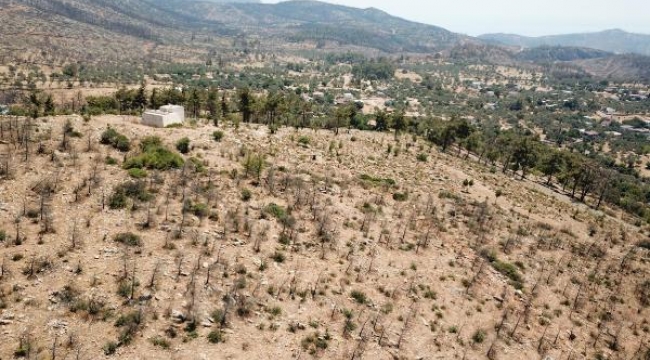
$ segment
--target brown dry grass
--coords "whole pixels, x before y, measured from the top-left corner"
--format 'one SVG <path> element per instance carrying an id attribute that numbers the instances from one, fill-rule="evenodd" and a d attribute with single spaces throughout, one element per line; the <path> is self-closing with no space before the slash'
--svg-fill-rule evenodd
<path id="1" fill-rule="evenodd" d="M 102 116 L 85 123 L 71 116 L 74 127 L 85 136 L 74 140 L 68 150 L 57 149 L 65 117 L 38 120 L 33 138 L 40 137 L 46 154 L 35 155 L 36 142 L 26 163 L 20 148 L 4 143 L 1 154 L 12 154 L 13 178 L 0 181 L 0 228 L 9 234 L 0 251 L 7 272 L 0 281 L 4 306 L 0 318 L 10 320 L 1 326 L 0 356 L 11 358 L 22 336 L 31 335 L 33 355 L 48 359 L 56 334 L 58 358 L 73 357 L 78 347 L 82 358 L 103 358 L 102 346 L 119 335 L 114 324 L 118 315 L 141 309 L 147 318 L 131 345 L 118 348 L 115 358 L 234 359 L 301 358 L 347 359 L 485 358 L 490 350 L 495 359 L 537 358 L 542 354 L 557 358 L 592 359 L 598 351 L 629 358 L 648 337 L 647 311 L 635 295 L 636 284 L 648 276 L 648 252 L 630 251 L 641 236 L 636 228 L 567 201 L 531 183 L 518 181 L 448 154 L 441 154 L 424 142 L 403 136 L 397 143 L 391 134 L 354 131 L 336 136 L 327 131 L 283 129 L 272 136 L 264 126 L 226 127 L 223 142 L 213 142 L 211 125 L 171 129 L 156 129 L 140 126 L 134 118 Z M 155 185 L 154 226 L 147 230 L 137 227 L 147 217 L 146 205 L 136 210 L 102 210 L 102 196 L 129 178 L 124 169 L 103 163 L 108 154 L 121 162 L 124 156 L 96 141 L 108 124 L 135 141 L 147 135 L 159 135 L 169 147 L 185 135 L 193 141 L 191 154 L 206 166 L 206 173 L 187 173 L 185 191 L 180 183 L 181 171 L 161 172 L 164 184 Z M 39 194 L 30 189 L 45 178 L 59 180 L 52 206 L 56 233 L 39 236 L 40 223 L 21 216 L 23 208 L 39 208 Z M 225 331 L 226 343 L 210 344 L 205 337 L 219 326 L 205 321 L 211 312 L 224 306 L 223 298 L 239 283 L 235 297 L 252 311 L 245 318 L 232 313 Z M 79 299 L 104 301 L 109 310 L 106 321 L 82 311 L 73 314 L 57 295 L 67 284 L 79 290 Z M 243 148 L 264 155 L 275 170 L 274 193 L 268 187 L 268 169 L 261 184 L 242 176 Z M 188 215 L 181 240 L 170 235 L 180 227 L 182 194 L 196 202 L 207 202 L 203 187 L 214 186 L 210 209 L 219 216 L 211 220 Z M 260 213 L 271 202 L 287 207 L 299 198 L 303 200 L 293 210 L 296 237 L 290 245 L 280 244 L 281 222 Z M 477 254 L 482 249 L 493 249 L 504 263 L 519 264 L 524 290 L 517 292 L 506 278 Z M 130 278 L 134 266 L 139 285 L 134 295 L 144 300 L 130 303 L 117 295 L 117 280 L 123 276 L 125 264 Z M 166 316 L 173 310 L 197 316 L 196 339 Z M 331 335 L 327 348 L 310 356 L 302 341 L 317 332 Z M 127 248 L 112 241 L 114 234 L 129 230 L 143 238 L 142 248 Z M 84 190 L 74 203 L 74 189 L 92 174 L 95 165 L 99 181 L 89 195 Z M 314 218 L 328 217 L 325 230 L 332 236 L 323 253 Z M 51 267 L 30 277 L 22 273 L 34 259 L 49 259 Z M 165 337 L 168 328 L 176 328 L 177 338 L 169 338 L 169 351 L 153 345 L 150 338 Z M 375 185 L 359 179 L 362 174 L 396 181 L 395 187 Z M 344 335 L 344 309 L 352 311 L 356 330 Z M 20 219 L 21 245 L 13 244 L 16 217 Z M 354 290 L 366 295 L 367 302 L 361 305 L 350 296 Z M 155 288 L 146 287 L 157 263 L 159 267 Z M 79 244 L 71 249 L 71 234 L 76 222 Z M 482 344 L 471 340 L 479 329 L 486 332 Z M 392 199 L 395 192 L 409 193 L 405 203 Z M 240 199 L 244 187 L 253 193 L 250 203 Z M 608 345 L 617 334 L 620 346 L 616 353 Z M 429 247 L 415 249 L 429 231 Z M 286 256 L 283 263 L 271 259 L 278 251 Z M 496 329 L 504 314 L 508 314 L 497 339 Z M 376 216 L 365 218 L 364 209 L 377 209 Z M 417 162 L 418 153 L 428 153 L 428 162 Z M 309 145 L 299 146 L 300 137 L 309 137 Z M 461 185 L 466 178 L 475 181 L 471 188 Z M 91 135 L 92 148 L 86 152 L 87 134 Z M 401 347 L 396 346 L 407 323 Z M 256 238 L 261 240 L 260 251 L 255 251 Z M 205 286 L 209 266 L 212 280 Z M 480 217 L 482 202 L 488 210 Z M 253 229 L 249 237 L 245 222 Z M 71 335 L 76 341 L 66 344 Z"/>

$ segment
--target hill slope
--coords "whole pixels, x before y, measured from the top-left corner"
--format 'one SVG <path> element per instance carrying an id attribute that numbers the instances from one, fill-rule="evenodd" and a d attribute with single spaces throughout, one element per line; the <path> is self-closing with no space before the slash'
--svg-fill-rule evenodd
<path id="1" fill-rule="evenodd" d="M 512 34 L 487 34 L 479 36 L 480 39 L 496 43 L 529 48 L 543 46 L 560 46 L 583 47 L 618 53 L 635 53 L 645 55 L 650 55 L 650 35 L 630 33 L 621 30 L 615 29 L 600 32 L 536 37 L 529 37 Z"/>
<path id="2" fill-rule="evenodd" d="M 590 59 L 609 57 L 614 54 L 603 51 L 586 48 L 572 47 L 548 46 L 543 46 L 535 48 L 525 49 L 516 54 L 516 58 L 520 60 L 538 62 L 570 61 Z"/>
<path id="3" fill-rule="evenodd" d="M 311 1 L 295 1 L 277 4 L 266 4 L 247 2 L 225 3 L 218 1 L 161 0 L 0 0 L 0 32 L 3 36 L 5 56 L 13 60 L 37 62 L 68 61 L 72 60 L 114 62 L 129 60 L 192 60 L 212 50 L 232 48 L 233 38 L 248 40 L 247 44 L 261 48 L 273 46 L 274 50 L 290 48 L 325 48 L 331 50 L 351 49 L 386 53 L 395 52 L 434 52 L 447 49 L 470 39 L 438 27 L 416 23 L 401 19 L 375 9 L 360 9 Z"/>
<path id="4" fill-rule="evenodd" d="M 221 127 L 225 137 L 218 143 L 208 135 L 217 128 L 201 123 L 196 128 L 152 129 L 116 116 L 94 117 L 91 122 L 69 116 L 34 120 L 35 133 L 52 135 L 40 143 L 47 151 L 39 156 L 34 139 L 28 159 L 8 141 L 17 133 L 5 123 L 0 152 L 15 151 L 11 177 L 1 180 L 0 215 L 0 291 L 0 353 L 35 359 L 56 358 L 107 359 L 313 359 L 355 359 L 424 358 L 430 353 L 444 359 L 485 359 L 486 353 L 499 354 L 495 359 L 559 358 L 576 348 L 585 349 L 584 358 L 592 359 L 616 346 L 616 353 L 627 359 L 646 339 L 648 295 L 650 291 L 648 250 L 635 245 L 645 238 L 640 229 L 554 196 L 553 192 L 532 182 L 519 181 L 427 146 L 421 139 L 403 141 L 394 156 L 358 156 L 385 152 L 386 144 L 395 144 L 393 134 L 357 131 L 336 135 L 332 131 L 283 128 L 274 133 L 262 126 Z M 158 136 L 167 148 L 185 136 L 192 144 L 186 170 L 148 171 L 149 179 L 137 181 L 118 165 L 98 164 L 98 159 L 122 159 L 124 154 L 97 141 L 108 127 L 141 144 L 149 134 Z M 262 182 L 244 171 L 242 148 L 263 156 L 269 167 L 261 172 Z M 60 147 L 65 121 L 82 136 L 69 139 L 69 151 Z M 408 147 L 425 149 L 429 161 L 422 164 Z M 333 141 L 341 144 L 335 152 L 325 150 Z M 473 179 L 474 185 L 460 190 L 464 180 Z M 298 138 L 309 139 L 309 146 L 299 145 Z"/>
<path id="5" fill-rule="evenodd" d="M 326 42 L 334 42 L 343 46 L 350 45 L 376 49 L 387 52 L 404 51 L 413 51 L 418 52 L 443 50 L 470 39 L 435 26 L 416 23 L 399 18 L 373 8 L 362 9 L 325 3 L 316 1 L 292 1 L 275 4 L 243 3 L 234 3 L 218 4 L 206 2 L 189 2 L 182 0 L 166 0 L 162 2 L 170 9 L 176 9 L 184 14 L 200 14 L 203 20 L 222 23 L 246 33 L 261 36 L 272 34 L 291 42 L 319 42 L 321 47 Z"/>

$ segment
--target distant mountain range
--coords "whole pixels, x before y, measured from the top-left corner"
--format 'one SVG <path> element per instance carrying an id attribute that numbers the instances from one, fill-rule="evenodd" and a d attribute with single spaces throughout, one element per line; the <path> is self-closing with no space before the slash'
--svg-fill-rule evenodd
<path id="1" fill-rule="evenodd" d="M 97 63 L 116 65 L 155 62 L 200 62 L 216 54 L 225 56 L 233 51 L 306 51 L 333 52 L 352 51 L 374 56 L 413 54 L 437 55 L 456 61 L 514 65 L 523 63 L 534 66 L 570 66 L 599 76 L 642 79 L 650 79 L 650 67 L 646 67 L 649 58 L 638 55 L 614 55 L 625 52 L 650 53 L 650 36 L 611 31 L 601 33 L 538 38 L 529 38 L 512 35 L 486 35 L 476 38 L 454 33 L 440 27 L 405 20 L 373 8 L 364 9 L 305 0 L 266 4 L 257 1 L 189 0 L 0 0 L 0 62 L 18 61 L 42 64 Z"/>
<path id="2" fill-rule="evenodd" d="M 622 30 L 615 29 L 600 32 L 571 34 L 547 36 L 535 37 L 529 37 L 511 34 L 487 34 L 479 36 L 480 39 L 494 43 L 499 44 L 529 48 L 544 46 L 565 46 L 589 48 L 620 54 L 633 53 L 650 56 L 650 35 L 639 34 L 626 32 Z"/>
<path id="3" fill-rule="evenodd" d="M 327 51 L 347 50 L 389 53 L 406 52 L 433 53 L 446 50 L 459 44 L 478 40 L 437 27 L 404 20 L 373 8 L 362 9 L 313 1 L 291 1 L 274 4 L 264 4 L 256 1 L 132 0 L 0 0 L 0 35 L 7 46 L 6 50 L 45 47 L 44 51 L 51 47 L 56 49 L 52 56 L 66 57 L 69 52 L 75 53 L 72 57 L 84 60 L 91 58 L 96 61 L 101 59 L 138 56 L 132 47 L 124 49 L 129 42 L 156 52 L 163 46 L 191 46 L 195 52 L 202 48 L 220 49 L 233 44 L 233 39 L 250 47 L 283 49 L 310 48 Z M 82 46 L 61 39 L 90 39 Z M 141 57 L 152 58 L 150 54 L 140 52 Z M 64 42 L 71 49 L 64 49 Z M 32 57 L 42 56 L 36 52 Z M 154 53 L 153 59 L 161 57 Z M 37 33 L 42 37 L 30 35 Z M 18 55 L 25 56 L 19 50 Z"/>
<path id="4" fill-rule="evenodd" d="M 275 4 L 266 4 L 246 2 L 217 4 L 197 1 L 179 0 L 161 0 L 161 5 L 187 15 L 197 16 L 206 21 L 215 21 L 226 25 L 243 33 L 266 37 L 273 35 L 292 43 L 315 42 L 319 48 L 332 43 L 342 46 L 349 46 L 369 48 L 387 52 L 433 52 L 445 50 L 471 38 L 453 33 L 440 27 L 413 22 L 396 17 L 374 8 L 363 9 L 326 3 L 317 1 L 288 1 Z"/>

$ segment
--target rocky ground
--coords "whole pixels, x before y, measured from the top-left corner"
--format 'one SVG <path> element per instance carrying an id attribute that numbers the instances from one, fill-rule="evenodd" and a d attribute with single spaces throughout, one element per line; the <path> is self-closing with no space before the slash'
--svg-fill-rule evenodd
<path id="1" fill-rule="evenodd" d="M 648 355 L 649 254 L 643 231 L 622 219 L 618 210 L 594 211 L 532 181 L 520 181 L 455 153 L 443 154 L 421 139 L 372 132 L 281 129 L 273 135 L 263 126 L 220 127 L 204 124 L 173 129 L 148 129 L 129 117 L 107 116 L 84 122 L 78 117 L 43 118 L 33 122 L 26 147 L 24 120 L 4 119 L 0 157 L 5 178 L 0 181 L 0 335 L 0 358 L 77 359 L 117 358 L 132 359 L 310 359 L 524 359 L 646 359 Z M 179 139 L 188 137 L 191 147 L 182 170 L 148 171 L 142 180 L 133 179 L 121 165 L 139 153 L 138 142 L 149 135 L 159 136 L 170 150 Z M 108 207 L 117 186 L 132 181 L 150 195 L 146 200 L 129 198 L 124 210 Z M 131 152 L 123 153 L 98 141 L 109 126 L 132 140 Z M 220 142 L 213 139 L 215 129 L 224 132 Z M 67 119 L 73 130 L 62 136 Z"/>

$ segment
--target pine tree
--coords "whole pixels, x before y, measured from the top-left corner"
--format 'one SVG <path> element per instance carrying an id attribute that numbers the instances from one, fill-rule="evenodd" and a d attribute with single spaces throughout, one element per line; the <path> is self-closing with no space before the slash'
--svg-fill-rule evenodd
<path id="1" fill-rule="evenodd" d="M 143 110 L 146 108 L 147 104 L 146 91 L 144 82 L 142 82 L 140 87 L 137 92 L 134 101 L 134 107 L 141 109 L 139 110 Z"/>

